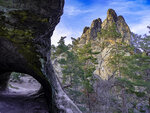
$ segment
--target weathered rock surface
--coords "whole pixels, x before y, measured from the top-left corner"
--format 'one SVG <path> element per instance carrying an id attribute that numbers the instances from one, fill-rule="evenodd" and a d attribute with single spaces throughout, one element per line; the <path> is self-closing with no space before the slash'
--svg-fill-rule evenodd
<path id="1" fill-rule="evenodd" d="M 108 60 L 110 56 L 110 52 L 112 48 L 111 49 L 112 44 L 110 43 L 104 48 L 103 49 L 100 47 L 103 42 L 106 41 L 103 37 L 99 37 L 99 40 L 98 37 L 98 32 L 100 33 L 102 29 L 107 30 L 111 26 L 114 24 L 116 27 L 116 31 L 121 34 L 121 41 L 126 42 L 124 43 L 130 44 L 131 34 L 130 28 L 129 27 L 125 21 L 126 20 L 122 17 L 124 16 L 117 16 L 116 12 L 112 9 L 108 9 L 107 14 L 107 15 L 106 19 L 102 22 L 99 18 L 93 21 L 91 27 L 85 27 L 81 36 L 79 40 L 79 46 L 81 46 L 89 42 L 91 42 L 93 46 L 94 51 L 98 51 L 101 53 L 96 56 L 98 60 L 98 63 L 97 68 L 94 73 L 98 75 L 103 79 L 106 80 L 112 75 L 112 71 L 111 70 L 108 66 Z M 111 40 L 109 41 L 113 42 L 113 40 Z"/>
<path id="2" fill-rule="evenodd" d="M 101 26 L 102 22 L 100 18 L 99 18 L 95 20 L 93 20 L 93 21 L 90 28 L 89 27 L 85 27 L 83 31 L 83 33 L 80 39 L 80 44 L 84 44 L 91 40 L 92 40 L 96 39 L 97 35 L 97 33 L 101 31 Z"/>
<path id="3" fill-rule="evenodd" d="M 91 25 L 91 27 L 85 27 L 83 31 L 83 34 L 81 35 L 79 43 L 82 44 L 84 44 L 88 42 L 89 41 L 98 39 L 97 38 L 97 33 L 102 31 L 100 30 L 102 29 L 106 29 L 114 23 L 115 23 L 116 27 L 117 27 L 117 31 L 122 34 L 123 40 L 124 40 L 129 43 L 130 41 L 131 36 L 131 32 L 129 27 L 125 21 L 126 20 L 122 17 L 124 16 L 117 16 L 116 12 L 112 9 L 108 9 L 107 14 L 107 18 L 102 22 L 103 21 L 99 18 L 94 20 L 93 21 Z"/>
<path id="4" fill-rule="evenodd" d="M 32 76 L 41 83 L 48 103 L 50 113 L 80 113 L 79 109 L 76 106 L 67 96 L 62 89 L 60 84 L 55 73 L 54 72 L 53 67 L 51 63 L 50 56 L 51 40 L 50 38 L 52 35 L 56 25 L 59 23 L 61 16 L 63 12 L 64 0 L 30 0 L 26 1 L 22 0 L 1 0 L 0 3 L 0 82 L 5 82 L 4 84 L 0 83 L 3 89 L 6 87 L 9 76 L 9 74 L 6 76 L 2 76 L 7 73 L 18 72 L 28 74 Z"/>
<path id="5" fill-rule="evenodd" d="M 112 9 L 109 9 L 107 13 L 107 18 L 103 21 L 102 26 L 103 29 L 106 29 L 114 23 L 116 24 L 118 32 L 121 33 L 123 39 L 121 39 L 128 43 L 130 43 L 131 33 L 130 29 L 126 22 L 125 23 L 125 18 L 124 20 L 123 16 L 117 16 L 116 12 Z"/>

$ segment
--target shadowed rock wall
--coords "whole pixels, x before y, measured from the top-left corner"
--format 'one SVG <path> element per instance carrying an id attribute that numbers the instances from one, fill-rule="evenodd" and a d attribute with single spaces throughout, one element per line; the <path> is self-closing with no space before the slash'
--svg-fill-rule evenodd
<path id="1" fill-rule="evenodd" d="M 13 72 L 17 72 L 29 74 L 39 81 L 43 87 L 48 102 L 49 108 L 49 112 L 53 113 L 57 113 L 61 112 L 72 113 L 70 112 L 76 113 L 80 112 L 78 109 L 63 91 L 60 85 L 54 72 L 53 67 L 51 63 L 50 56 L 51 40 L 50 38 L 52 35 L 56 25 L 59 23 L 61 16 L 63 12 L 64 0 L 1 0 L 0 3 L 0 81 L 6 82 L 2 85 L 1 89 L 4 89 L 6 86 L 7 80 L 9 77 L 9 73 L 7 76 L 3 76 L 4 74 Z"/>

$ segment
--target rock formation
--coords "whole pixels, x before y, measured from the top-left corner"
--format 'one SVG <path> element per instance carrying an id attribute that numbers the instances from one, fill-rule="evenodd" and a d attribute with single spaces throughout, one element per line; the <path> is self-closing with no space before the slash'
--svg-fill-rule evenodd
<path id="1" fill-rule="evenodd" d="M 131 33 L 130 29 L 126 22 L 125 23 L 125 18 L 124 20 L 123 16 L 119 15 L 121 16 L 117 16 L 116 12 L 112 9 L 108 9 L 107 14 L 107 18 L 103 21 L 102 26 L 103 29 L 107 29 L 109 25 L 110 27 L 114 22 L 116 24 L 118 32 L 121 33 L 123 40 L 125 40 L 125 42 L 130 43 Z"/>
<path id="2" fill-rule="evenodd" d="M 91 40 L 96 40 L 97 38 L 97 33 L 102 31 L 100 30 L 102 29 L 106 29 L 114 23 L 115 23 L 116 27 L 117 25 L 117 30 L 120 34 L 121 32 L 121 34 L 123 38 L 126 42 L 130 42 L 131 34 L 130 28 L 129 27 L 125 21 L 126 20 L 122 17 L 124 16 L 119 15 L 121 16 L 117 16 L 116 12 L 112 9 L 108 9 L 107 14 L 107 18 L 102 22 L 103 21 L 99 18 L 94 20 L 93 21 L 90 27 L 85 27 L 83 31 L 83 34 L 81 35 L 79 43 L 82 44 L 84 44 Z"/>
<path id="3" fill-rule="evenodd" d="M 80 113 L 79 109 L 76 106 L 67 96 L 63 91 L 58 80 L 56 75 L 54 72 L 53 67 L 51 63 L 50 56 L 51 40 L 50 38 L 52 35 L 56 25 L 59 23 L 61 16 L 63 12 L 64 0 L 30 0 L 26 1 L 22 0 L 1 0 L 0 3 L 0 81 L 1 89 L 5 89 L 7 82 L 9 78 L 9 73 L 16 72 L 28 74 L 32 76 L 41 83 L 49 106 L 49 113 Z"/>
<path id="4" fill-rule="evenodd" d="M 93 21 L 90 28 L 89 27 L 85 27 L 83 31 L 83 33 L 80 39 L 80 44 L 84 44 L 91 40 L 92 40 L 96 39 L 97 35 L 97 33 L 101 31 L 101 26 L 102 22 L 100 18 L 99 18 L 95 20 L 93 20 Z"/>
<path id="5" fill-rule="evenodd" d="M 100 34 L 102 29 L 106 30 L 111 26 L 114 24 L 116 27 L 116 31 L 121 34 L 121 41 L 126 42 L 124 43 L 130 44 L 131 32 L 128 26 L 123 17 L 124 16 L 117 16 L 116 12 L 112 9 L 108 9 L 107 14 L 107 18 L 102 22 L 100 18 L 97 19 L 92 22 L 91 27 L 85 27 L 81 36 L 79 40 L 79 46 L 81 46 L 89 42 L 91 42 L 95 51 L 99 51 L 101 53 L 96 56 L 98 60 L 99 63 L 95 72 L 94 73 L 98 75 L 103 79 L 104 79 L 108 80 L 112 73 L 110 68 L 107 66 L 108 62 L 107 62 L 110 55 L 111 48 L 112 44 L 111 43 L 106 47 L 103 49 L 98 46 L 102 44 L 101 43 L 105 41 L 106 40 L 102 38 L 104 37 L 99 37 L 101 39 L 98 39 L 98 32 L 99 32 Z"/>

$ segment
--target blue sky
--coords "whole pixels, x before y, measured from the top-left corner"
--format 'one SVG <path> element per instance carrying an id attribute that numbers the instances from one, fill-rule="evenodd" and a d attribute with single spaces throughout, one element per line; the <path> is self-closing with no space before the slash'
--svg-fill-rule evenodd
<path id="1" fill-rule="evenodd" d="M 115 10 L 117 14 L 117 15 L 121 15 L 124 17 L 132 32 L 139 34 L 143 34 L 148 33 L 148 31 L 147 26 L 150 25 L 150 0 L 66 0 L 65 3 L 64 9 L 64 13 L 59 24 L 57 26 L 52 37 L 52 44 L 58 45 L 57 44 L 61 36 L 67 36 L 66 43 L 67 44 L 71 43 L 71 37 L 72 37 L 76 38 L 81 36 L 83 29 L 86 26 L 90 26 L 91 22 L 95 19 L 100 18 L 102 19 L 102 21 L 106 18 L 107 12 L 108 9 L 111 8 Z"/>

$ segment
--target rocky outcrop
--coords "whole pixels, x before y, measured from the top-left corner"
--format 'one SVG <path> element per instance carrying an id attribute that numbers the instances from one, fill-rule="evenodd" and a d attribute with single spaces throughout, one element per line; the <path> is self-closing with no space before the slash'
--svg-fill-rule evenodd
<path id="1" fill-rule="evenodd" d="M 125 18 L 124 20 L 123 16 L 117 16 L 116 12 L 112 9 L 109 9 L 107 13 L 107 18 L 103 21 L 102 26 L 103 29 L 106 29 L 114 23 L 115 23 L 115 24 L 117 28 L 117 30 L 120 34 L 121 32 L 122 37 L 122 41 L 123 40 L 128 43 L 130 43 L 131 33 L 130 29 L 126 22 L 125 23 Z"/>
<path id="2" fill-rule="evenodd" d="M 113 39 L 109 40 L 109 44 L 104 48 L 101 48 L 103 42 L 107 40 L 101 36 L 98 36 L 98 32 L 101 33 L 102 29 L 104 30 L 108 30 L 110 26 L 115 25 L 116 29 L 116 33 L 117 31 L 120 35 L 121 33 L 121 39 L 117 39 L 117 40 L 122 41 L 128 44 L 130 44 L 131 32 L 129 27 L 125 21 L 126 20 L 122 17 L 124 16 L 117 16 L 116 12 L 112 9 L 108 9 L 107 14 L 107 15 L 106 19 L 102 22 L 99 18 L 93 21 L 90 28 L 89 27 L 85 27 L 82 35 L 79 40 L 79 46 L 81 46 L 89 42 L 92 42 L 93 47 L 92 45 L 94 51 L 97 51 L 101 53 L 97 55 L 98 63 L 97 68 L 94 73 L 97 75 L 99 75 L 102 79 L 107 80 L 112 74 L 111 68 L 109 68 L 108 64 L 108 60 L 110 56 L 111 48 L 112 44 L 113 46 L 114 41 Z"/>
<path id="3" fill-rule="evenodd" d="M 117 26 L 118 30 L 121 34 L 124 42 L 125 42 L 129 44 L 130 44 L 131 34 L 130 28 L 129 27 L 125 21 L 125 18 L 124 20 L 123 16 L 118 16 Z"/>
<path id="4" fill-rule="evenodd" d="M 6 85 L 9 74 L 6 74 L 7 73 L 16 72 L 28 74 L 32 76 L 41 83 L 48 103 L 50 113 L 57 113 L 61 112 L 70 113 L 80 113 L 79 109 L 76 106 L 68 97 L 63 91 L 55 73 L 54 72 L 53 67 L 51 63 L 50 56 L 51 40 L 50 38 L 52 35 L 56 25 L 59 23 L 61 16 L 63 12 L 64 0 L 30 0 L 26 1 L 22 0 L 8 0 L 6 1 L 2 0 L 0 3 L 0 79 L 5 80 L 6 83 L 2 84 L 4 89 Z M 5 74 L 7 75 L 6 78 L 2 78 Z"/>
<path id="5" fill-rule="evenodd" d="M 103 29 L 107 29 L 108 27 L 112 25 L 112 23 L 116 23 L 118 20 L 118 18 L 116 12 L 112 9 L 108 9 L 107 14 L 107 18 L 103 21 L 102 26 Z"/>
<path id="6" fill-rule="evenodd" d="M 100 18 L 99 18 L 95 20 L 93 20 L 93 21 L 90 28 L 89 27 L 85 27 L 83 31 L 83 33 L 80 39 L 80 43 L 79 41 L 80 44 L 84 44 L 91 40 L 95 40 L 97 36 L 97 33 L 101 31 L 101 26 L 102 22 Z"/>
<path id="7" fill-rule="evenodd" d="M 124 20 L 123 16 L 117 16 L 116 12 L 112 9 L 108 9 L 107 14 L 107 18 L 102 22 L 103 21 L 99 18 L 95 20 L 94 19 L 91 25 L 91 27 L 85 27 L 83 31 L 83 34 L 81 35 L 79 43 L 82 44 L 84 44 L 90 41 L 91 40 L 96 40 L 97 38 L 97 33 L 102 31 L 100 30 L 102 29 L 106 29 L 114 23 L 116 25 L 117 29 L 118 32 L 121 33 L 121 34 L 123 38 L 121 39 L 128 43 L 130 43 L 131 33 L 130 29 L 126 22 L 125 23 L 125 18 Z"/>

